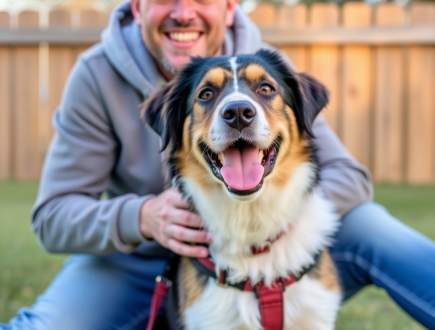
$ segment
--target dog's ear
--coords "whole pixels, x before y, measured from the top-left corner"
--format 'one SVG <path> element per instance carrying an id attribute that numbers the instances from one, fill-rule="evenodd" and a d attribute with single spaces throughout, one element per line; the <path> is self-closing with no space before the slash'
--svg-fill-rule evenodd
<path id="1" fill-rule="evenodd" d="M 148 125 L 162 138 L 163 144 L 166 147 L 168 143 L 167 138 L 168 133 L 166 129 L 166 124 L 164 120 L 165 116 L 165 107 L 167 95 L 173 84 L 168 84 L 163 87 L 157 91 L 148 98 L 143 105 L 142 110 L 142 117 L 147 125 Z"/>
<path id="2" fill-rule="evenodd" d="M 192 105 L 191 92 L 201 67 L 204 63 L 206 59 L 199 57 L 193 57 L 188 65 L 169 83 L 163 87 L 145 101 L 143 108 L 142 115 L 146 122 L 155 132 L 159 134 L 162 139 L 162 152 L 170 143 L 173 148 L 177 148 L 181 145 L 183 133 L 183 128 L 185 120 L 191 111 Z"/>
<path id="3" fill-rule="evenodd" d="M 304 73 L 298 73 L 291 69 L 280 55 L 276 52 L 265 50 L 261 50 L 255 54 L 265 60 L 266 65 L 271 65 L 274 70 L 279 75 L 278 79 L 282 81 L 285 89 L 284 94 L 285 100 L 295 112 L 300 131 L 306 131 L 308 135 L 314 137 L 312 130 L 312 125 L 314 120 L 321 110 L 328 104 L 329 98 L 329 94 L 325 87 L 319 82 L 310 76 Z"/>
<path id="4" fill-rule="evenodd" d="M 187 99 L 189 92 L 187 86 L 180 84 L 180 79 L 175 79 L 160 89 L 150 97 L 146 101 L 143 106 L 142 115 L 146 123 L 162 138 L 162 151 L 165 150 L 169 143 L 173 143 L 174 146 L 181 142 L 184 121 L 187 115 Z"/>

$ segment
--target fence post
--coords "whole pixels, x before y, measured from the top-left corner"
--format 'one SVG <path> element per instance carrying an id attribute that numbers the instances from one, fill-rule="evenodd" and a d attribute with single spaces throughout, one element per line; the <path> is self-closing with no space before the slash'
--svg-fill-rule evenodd
<path id="1" fill-rule="evenodd" d="M 297 4 L 299 5 L 292 6 L 282 5 L 279 10 L 278 23 L 279 28 L 291 29 L 302 29 L 306 28 L 307 22 L 307 8 L 305 4 Z M 302 72 L 307 71 L 307 46 L 282 46 L 280 49 L 285 53 L 295 66 L 297 70 Z"/>
<path id="2" fill-rule="evenodd" d="M 40 169 L 39 146 L 39 45 L 34 46 L 17 46 L 14 51 L 14 58 L 12 70 L 12 83 L 14 103 L 12 104 L 13 124 L 13 156 L 12 170 L 15 178 L 21 180 L 33 180 L 39 177 Z M 19 28 L 39 29 L 39 13 L 26 11 L 20 14 L 18 18 L 18 24 Z"/>
<path id="3" fill-rule="evenodd" d="M 370 110 L 372 106 L 372 54 L 370 46 L 350 45 L 343 46 L 343 88 L 340 93 L 342 100 L 342 140 L 348 149 L 361 163 L 370 168 L 371 132 Z M 350 28 L 355 27 L 369 27 L 371 23 L 372 12 L 370 7 L 364 3 L 346 3 L 343 8 L 343 26 Z"/>
<path id="4" fill-rule="evenodd" d="M 404 50 L 402 46 L 380 46 L 375 48 L 375 67 L 374 71 L 375 79 L 375 89 L 376 93 L 375 97 L 374 118 L 374 142 L 372 153 L 374 155 L 373 174 L 375 180 L 379 182 L 391 182 L 398 183 L 404 181 L 405 144 L 404 125 L 403 119 L 405 98 L 404 95 L 404 70 L 405 63 L 404 54 Z M 403 7 L 392 3 L 386 3 L 378 6 L 375 12 L 375 25 L 379 27 L 394 26 L 403 26 L 405 17 Z"/>
<path id="5" fill-rule="evenodd" d="M 323 45 L 315 46 L 315 45 L 310 48 L 309 72 L 323 83 L 328 89 L 330 93 L 330 102 L 323 114 L 331 127 L 340 137 L 340 134 L 338 123 L 339 107 L 339 47 L 334 45 Z M 337 5 L 332 3 L 316 3 L 311 6 L 310 13 L 310 28 L 338 27 L 339 23 L 339 9 Z"/>
<path id="6" fill-rule="evenodd" d="M 11 175 L 11 99 L 10 80 L 11 76 L 10 72 L 11 62 L 11 51 L 9 46 L 0 46 L 0 180 L 5 179 L 9 179 Z M 9 15 L 5 12 L 0 12 L 0 29 L 9 29 Z"/>
<path id="7" fill-rule="evenodd" d="M 435 132 L 434 128 L 435 122 L 435 95 L 434 91 L 435 81 L 435 46 L 411 46 L 409 49 L 408 84 L 409 94 L 407 107 L 408 111 L 406 120 L 408 125 L 407 172 L 407 182 L 415 184 L 427 184 L 435 182 Z M 435 3 L 423 2 L 415 3 L 411 6 L 411 25 L 431 25 L 435 26 Z"/>

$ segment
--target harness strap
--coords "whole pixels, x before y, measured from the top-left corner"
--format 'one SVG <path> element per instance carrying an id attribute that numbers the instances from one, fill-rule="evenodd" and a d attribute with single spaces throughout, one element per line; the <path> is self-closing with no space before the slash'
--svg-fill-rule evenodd
<path id="1" fill-rule="evenodd" d="M 193 258 L 191 260 L 197 269 L 208 276 L 216 279 L 216 284 L 222 288 L 231 287 L 244 291 L 254 292 L 259 302 L 259 306 L 262 326 L 264 330 L 282 330 L 284 327 L 284 305 L 283 292 L 285 292 L 286 287 L 298 281 L 316 265 L 321 257 L 322 251 L 319 251 L 314 258 L 314 263 L 302 269 L 300 273 L 296 276 L 291 274 L 286 278 L 279 278 L 270 285 L 266 287 L 263 280 L 253 286 L 250 279 L 235 283 L 228 282 L 227 277 L 227 270 L 223 269 L 219 270 L 218 274 L 215 273 L 216 265 L 210 258 L 201 258 L 197 259 Z"/>
<path id="2" fill-rule="evenodd" d="M 266 287 L 262 284 L 258 283 L 255 287 L 256 295 L 259 301 L 259 306 L 261 317 L 261 322 L 264 330 L 282 330 L 284 327 L 284 316 L 283 293 L 283 285 L 274 285 L 271 287 Z"/>
<path id="3" fill-rule="evenodd" d="M 169 288 L 172 284 L 172 282 L 161 276 L 156 277 L 156 285 L 153 294 L 150 310 L 149 318 L 146 330 L 152 330 L 162 304 L 166 297 Z"/>
<path id="4" fill-rule="evenodd" d="M 176 253 L 171 253 L 171 255 L 166 266 L 163 276 L 156 276 L 156 282 L 151 303 L 149 317 L 147 326 L 145 330 L 152 330 L 159 311 L 167 295 L 169 289 L 172 285 L 172 282 L 175 278 L 178 267 L 180 256 L 175 254 Z"/>
<path id="5" fill-rule="evenodd" d="M 208 276 L 216 279 L 216 284 L 222 287 L 232 287 L 238 289 L 242 291 L 254 291 L 252 287 L 249 279 L 239 282 L 235 283 L 227 282 L 227 271 L 220 269 L 218 276 L 215 271 L 216 266 L 214 262 L 209 258 L 190 258 L 193 264 L 199 271 Z M 277 282 L 281 282 L 283 280 L 286 286 L 298 281 L 313 268 L 317 265 L 323 251 L 319 251 L 314 257 L 314 262 L 311 264 L 305 267 L 296 275 L 290 274 L 287 278 L 283 279 L 278 279 Z"/>
<path id="6" fill-rule="evenodd" d="M 302 270 L 298 276 L 290 275 L 286 278 L 279 278 L 273 282 L 271 286 L 266 287 L 263 280 L 253 286 L 250 279 L 236 283 L 229 283 L 227 280 L 227 270 L 220 270 L 218 276 L 215 272 L 215 263 L 209 258 L 190 258 L 196 268 L 210 277 L 216 278 L 217 285 L 224 287 L 232 287 L 244 291 L 254 292 L 259 302 L 262 325 L 265 330 L 282 330 L 284 325 L 284 312 L 283 293 L 286 287 L 296 282 L 312 269 L 318 262 L 323 251 L 319 251 L 314 258 L 315 262 Z M 163 276 L 156 276 L 156 285 L 154 291 L 150 309 L 150 314 L 146 330 L 152 330 L 159 311 L 176 274 L 178 263 L 180 257 L 176 254 L 172 254 L 169 260 Z"/>

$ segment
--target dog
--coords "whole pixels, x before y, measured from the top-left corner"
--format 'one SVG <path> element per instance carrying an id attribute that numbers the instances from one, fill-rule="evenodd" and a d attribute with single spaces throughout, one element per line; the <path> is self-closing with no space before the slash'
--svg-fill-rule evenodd
<path id="1" fill-rule="evenodd" d="M 329 330 L 333 329 L 341 298 L 337 275 L 327 249 L 338 226 L 338 218 L 319 190 L 319 170 L 312 144 L 312 125 L 315 118 L 328 102 L 328 93 L 324 86 L 308 75 L 292 71 L 278 53 L 262 49 L 254 54 L 228 57 L 195 58 L 166 86 L 149 98 L 144 107 L 144 118 L 148 125 L 160 135 L 169 168 L 170 178 L 194 207 L 203 220 L 214 241 L 209 246 L 211 259 L 200 260 L 182 257 L 175 282 L 180 328 L 188 330 L 227 330 L 264 329 Z"/>

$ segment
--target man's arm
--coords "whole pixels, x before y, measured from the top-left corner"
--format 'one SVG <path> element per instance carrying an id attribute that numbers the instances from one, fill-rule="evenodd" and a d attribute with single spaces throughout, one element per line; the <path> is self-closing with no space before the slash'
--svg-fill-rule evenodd
<path id="1" fill-rule="evenodd" d="M 324 117 L 320 116 L 314 121 L 313 132 L 315 136 L 314 143 L 321 171 L 320 170 L 321 180 L 320 185 L 326 197 L 334 204 L 336 212 L 341 216 L 345 214 L 353 208 L 365 202 L 371 201 L 373 196 L 373 189 L 369 172 L 365 167 L 360 164 L 352 157 L 332 130 L 328 126 Z"/>
<path id="2" fill-rule="evenodd" d="M 54 125 L 57 132 L 48 152 L 44 166 L 37 200 L 32 212 L 32 227 L 44 248 L 50 252 L 103 254 L 118 251 L 129 252 L 146 239 L 140 234 L 139 223 L 140 208 L 149 196 L 141 197 L 134 194 L 125 195 L 109 200 L 99 200 L 102 194 L 108 186 L 110 174 L 114 165 L 118 143 L 104 109 L 104 103 L 85 60 L 81 59 L 75 66 L 69 79 L 60 109 L 55 114 Z"/>
<path id="3" fill-rule="evenodd" d="M 188 204 L 177 191 L 167 190 L 156 196 L 151 195 L 142 197 L 130 193 L 108 200 L 100 200 L 101 195 L 107 189 L 111 172 L 115 164 L 119 144 L 104 108 L 104 102 L 85 60 L 81 59 L 75 67 L 69 80 L 61 107 L 55 114 L 54 123 L 57 133 L 47 155 L 42 175 L 38 197 L 32 213 L 33 228 L 44 248 L 51 252 L 104 254 L 120 251 L 127 253 L 133 251 L 139 243 L 146 241 L 145 237 L 157 241 L 163 246 L 183 255 L 195 257 L 205 257 L 208 253 L 207 249 L 201 246 L 191 246 L 185 242 L 209 243 L 210 239 L 205 231 L 194 229 L 202 227 L 202 221 L 199 216 L 187 210 Z"/>

